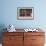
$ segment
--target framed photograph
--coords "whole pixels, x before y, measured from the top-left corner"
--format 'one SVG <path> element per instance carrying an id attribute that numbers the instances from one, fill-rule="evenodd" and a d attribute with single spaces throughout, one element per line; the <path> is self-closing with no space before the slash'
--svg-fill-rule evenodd
<path id="1" fill-rule="evenodd" d="M 34 8 L 32 7 L 18 7 L 17 10 L 17 19 L 24 20 L 30 20 L 34 19 Z"/>

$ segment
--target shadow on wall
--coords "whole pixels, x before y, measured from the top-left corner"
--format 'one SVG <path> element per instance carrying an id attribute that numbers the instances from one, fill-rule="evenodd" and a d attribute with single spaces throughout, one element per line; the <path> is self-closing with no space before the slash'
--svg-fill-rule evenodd
<path id="1" fill-rule="evenodd" d="M 7 27 L 3 24 L 0 24 L 0 43 L 2 43 L 2 36 L 4 35 L 1 33 L 7 31 L 3 29 Z"/>

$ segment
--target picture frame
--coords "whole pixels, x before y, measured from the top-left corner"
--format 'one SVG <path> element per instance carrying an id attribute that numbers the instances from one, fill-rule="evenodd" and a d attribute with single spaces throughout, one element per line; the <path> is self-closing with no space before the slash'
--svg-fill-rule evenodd
<path id="1" fill-rule="evenodd" d="M 18 7 L 17 10 L 17 19 L 20 20 L 33 20 L 34 18 L 34 7 Z"/>

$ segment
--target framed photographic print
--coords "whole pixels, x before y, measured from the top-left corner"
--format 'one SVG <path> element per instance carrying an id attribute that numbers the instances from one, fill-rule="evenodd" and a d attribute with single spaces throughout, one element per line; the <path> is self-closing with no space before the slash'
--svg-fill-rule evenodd
<path id="1" fill-rule="evenodd" d="M 18 7 L 17 10 L 17 19 L 24 20 L 30 20 L 34 19 L 34 8 L 32 7 Z"/>

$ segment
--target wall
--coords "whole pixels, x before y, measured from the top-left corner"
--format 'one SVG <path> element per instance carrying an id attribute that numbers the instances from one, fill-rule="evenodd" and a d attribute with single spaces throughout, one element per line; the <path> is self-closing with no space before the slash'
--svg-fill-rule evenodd
<path id="1" fill-rule="evenodd" d="M 46 20 L 45 22 L 46 18 L 46 7 L 45 3 L 46 5 L 46 0 L 16 0 L 18 1 L 14 0 L 1 0 L 1 11 L 0 20 L 0 24 L 4 24 L 6 26 L 10 24 L 12 24 L 16 26 L 14 27 L 23 28 L 36 27 L 40 27 L 38 26 L 45 27 L 46 29 Z M 17 7 L 34 7 L 34 20 L 17 20 Z"/>

